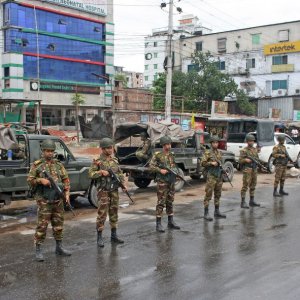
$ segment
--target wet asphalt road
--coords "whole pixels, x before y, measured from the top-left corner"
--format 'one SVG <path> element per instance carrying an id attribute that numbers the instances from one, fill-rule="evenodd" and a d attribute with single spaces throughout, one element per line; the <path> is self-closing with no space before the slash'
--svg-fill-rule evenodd
<path id="1" fill-rule="evenodd" d="M 0 299 L 167 299 L 300 299 L 300 243 L 299 239 L 300 221 L 300 206 L 298 181 L 294 181 L 286 186 L 291 196 L 275 199 L 271 196 L 272 186 L 258 189 L 257 196 L 264 207 L 246 210 L 239 209 L 239 193 L 227 193 L 222 203 L 222 211 L 227 212 L 227 219 L 206 223 L 201 217 L 203 208 L 201 202 L 195 200 L 186 204 L 175 205 L 176 220 L 182 227 L 181 231 L 167 231 L 163 234 L 156 233 L 153 215 L 153 208 L 129 213 L 121 213 L 119 234 L 127 242 L 121 246 L 112 246 L 109 241 L 108 226 L 105 231 L 105 249 L 98 249 L 95 242 L 94 219 L 88 218 L 79 222 L 75 220 L 68 222 L 66 227 L 64 243 L 74 254 L 67 258 L 56 257 L 54 253 L 54 242 L 49 231 L 44 247 L 46 259 L 44 263 L 35 263 L 33 255 L 32 234 L 30 230 L 19 233 L 13 233 L 0 236 L 1 253 L 0 260 Z"/>

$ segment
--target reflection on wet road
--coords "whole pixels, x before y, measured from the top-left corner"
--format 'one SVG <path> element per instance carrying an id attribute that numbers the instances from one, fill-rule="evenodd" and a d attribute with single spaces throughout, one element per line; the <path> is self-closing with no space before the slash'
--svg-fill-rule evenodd
<path id="1" fill-rule="evenodd" d="M 45 263 L 35 263 L 33 253 L 32 232 L 4 234 L 0 236 L 1 249 L 0 266 L 0 284 L 1 290 L 0 299 L 160 299 L 299 299 L 300 289 L 300 243 L 298 237 L 300 225 L 300 205 L 297 185 L 289 185 L 290 197 L 273 199 L 271 186 L 259 190 L 257 195 L 264 207 L 246 210 L 240 210 L 238 193 L 228 193 L 222 203 L 222 210 L 227 212 L 227 219 L 207 223 L 201 218 L 203 207 L 200 201 L 175 205 L 176 220 L 182 227 L 181 231 L 167 231 L 163 235 L 155 232 L 153 209 L 134 211 L 129 213 L 121 212 L 120 235 L 127 243 L 117 247 L 110 244 L 108 227 L 105 232 L 105 247 L 101 249 L 96 248 L 96 236 L 94 220 L 84 219 L 80 221 L 70 220 L 66 227 L 64 243 L 73 251 L 72 257 L 62 258 L 54 255 L 54 241 L 49 233 L 44 247 L 46 259 Z"/>

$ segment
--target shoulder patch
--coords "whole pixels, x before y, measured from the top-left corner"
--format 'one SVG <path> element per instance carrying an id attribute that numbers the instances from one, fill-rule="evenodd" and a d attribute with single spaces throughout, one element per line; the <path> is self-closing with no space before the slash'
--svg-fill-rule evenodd
<path id="1" fill-rule="evenodd" d="M 33 162 L 35 163 L 32 163 L 36 166 L 40 165 L 42 162 L 42 160 L 40 159 Z"/>

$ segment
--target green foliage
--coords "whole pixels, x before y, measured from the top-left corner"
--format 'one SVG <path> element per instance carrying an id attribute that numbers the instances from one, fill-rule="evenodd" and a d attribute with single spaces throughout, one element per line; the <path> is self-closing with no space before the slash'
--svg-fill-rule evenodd
<path id="1" fill-rule="evenodd" d="M 187 111 L 201 112 L 210 111 L 212 100 L 223 100 L 228 95 L 237 95 L 237 104 L 243 113 L 251 114 L 255 111 L 255 107 L 248 101 L 248 97 L 242 90 L 238 89 L 237 85 L 231 77 L 227 74 L 223 73 L 218 69 L 217 64 L 212 58 L 212 54 L 208 53 L 196 52 L 192 58 L 192 62 L 195 66 L 194 70 L 187 73 L 183 73 L 179 71 L 174 71 L 172 81 L 172 94 L 173 96 L 172 109 L 180 109 L 182 104 L 180 100 L 177 101 L 175 96 L 184 98 L 184 109 Z M 165 103 L 166 79 L 166 74 L 162 72 L 157 80 L 154 81 L 152 90 L 154 94 L 154 109 L 163 110 Z"/>
<path id="2" fill-rule="evenodd" d="M 127 79 L 125 75 L 120 73 L 119 73 L 117 74 L 116 74 L 114 78 L 116 82 L 117 81 L 123 82 L 122 83 L 123 87 L 126 88 L 127 88 L 128 84 L 127 86 Z"/>
<path id="3" fill-rule="evenodd" d="M 76 93 L 72 96 L 71 101 L 72 99 L 72 104 L 76 106 L 79 106 L 84 104 L 85 102 L 84 96 L 83 95 L 79 93 Z"/>

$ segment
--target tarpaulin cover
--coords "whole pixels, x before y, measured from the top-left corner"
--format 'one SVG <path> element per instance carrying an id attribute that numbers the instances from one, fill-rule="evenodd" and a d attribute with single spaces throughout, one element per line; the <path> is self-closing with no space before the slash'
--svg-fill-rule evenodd
<path id="1" fill-rule="evenodd" d="M 147 122 L 149 123 L 127 123 L 121 124 L 116 127 L 115 136 L 115 140 L 117 143 L 122 141 L 133 135 L 138 135 L 143 132 L 147 132 L 153 144 L 163 136 L 167 135 L 175 139 L 181 140 L 193 136 L 194 132 L 193 130 L 187 131 L 183 130 L 180 125 L 177 125 L 173 123 L 165 121 L 161 121 L 157 123 Z"/>
<path id="2" fill-rule="evenodd" d="M 1 128 L 0 126 L 0 149 L 7 150 L 12 149 L 16 149 L 19 147 L 14 132 L 11 128 L 2 126 Z"/>

